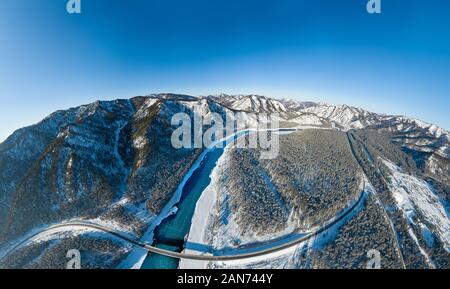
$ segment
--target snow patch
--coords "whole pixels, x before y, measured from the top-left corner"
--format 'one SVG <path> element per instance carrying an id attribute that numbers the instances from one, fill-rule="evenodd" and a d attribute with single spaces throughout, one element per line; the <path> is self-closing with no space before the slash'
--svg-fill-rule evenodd
<path id="1" fill-rule="evenodd" d="M 450 253 L 450 221 L 442 204 L 428 183 L 414 176 L 403 173 L 400 168 L 391 162 L 383 159 L 383 163 L 388 167 L 392 174 L 390 178 L 393 197 L 396 200 L 397 204 L 407 217 L 411 224 L 414 224 L 413 218 L 418 211 L 423 216 L 426 221 L 434 226 L 437 234 L 444 245 L 445 249 Z"/>

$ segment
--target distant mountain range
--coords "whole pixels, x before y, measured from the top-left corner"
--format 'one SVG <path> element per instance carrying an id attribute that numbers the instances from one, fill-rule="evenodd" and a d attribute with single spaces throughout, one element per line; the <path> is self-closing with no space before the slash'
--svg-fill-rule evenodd
<path id="1" fill-rule="evenodd" d="M 233 110 L 262 113 L 270 113 L 277 112 L 287 121 L 302 125 L 324 126 L 335 127 L 341 130 L 346 131 L 353 129 L 361 129 L 366 128 L 392 133 L 392 141 L 397 143 L 405 149 L 417 154 L 424 159 L 422 161 L 424 167 L 428 170 L 436 172 L 442 170 L 442 177 L 448 176 L 448 160 L 450 157 L 450 133 L 436 125 L 427 123 L 420 120 L 406 117 L 373 113 L 362 109 L 346 105 L 339 105 L 335 106 L 321 103 L 309 102 L 304 102 L 286 99 L 274 99 L 262 96 L 252 95 L 223 95 L 207 97 Z M 438 166 L 441 161 L 447 164 L 447 168 Z"/>

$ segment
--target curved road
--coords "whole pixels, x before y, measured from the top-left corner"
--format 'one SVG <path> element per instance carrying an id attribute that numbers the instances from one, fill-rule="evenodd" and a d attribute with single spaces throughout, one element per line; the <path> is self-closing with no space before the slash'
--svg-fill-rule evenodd
<path id="1" fill-rule="evenodd" d="M 196 254 L 180 253 L 162 249 L 134 240 L 110 228 L 97 224 L 85 222 L 71 222 L 54 225 L 38 232 L 28 237 L 7 251 L 0 259 L 1 260 L 11 253 L 31 240 L 35 237 L 43 233 L 60 228 L 77 227 L 93 229 L 104 232 L 140 247 L 150 252 L 174 258 L 207 261 L 230 261 L 251 258 L 265 255 L 283 250 L 297 245 L 319 234 L 328 229 L 346 217 L 365 199 L 366 193 L 363 191 L 357 201 L 342 214 L 318 229 L 308 234 L 297 239 L 273 247 L 260 250 L 261 251 L 234 255 L 222 255 L 218 256 L 210 255 L 200 255 Z"/>

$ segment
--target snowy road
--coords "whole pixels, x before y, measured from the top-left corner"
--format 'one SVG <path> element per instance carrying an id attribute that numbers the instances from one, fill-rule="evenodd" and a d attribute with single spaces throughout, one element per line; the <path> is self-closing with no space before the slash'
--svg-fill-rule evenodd
<path id="1" fill-rule="evenodd" d="M 87 222 L 70 222 L 54 225 L 40 231 L 30 236 L 5 252 L 0 259 L 2 259 L 16 250 L 39 237 L 49 232 L 54 232 L 61 229 L 71 229 L 80 228 L 91 229 L 101 231 L 128 242 L 134 245 L 142 248 L 152 253 L 158 254 L 174 258 L 205 261 L 227 261 L 238 260 L 262 256 L 284 250 L 297 245 L 321 233 L 331 227 L 351 213 L 366 197 L 366 194 L 363 190 L 357 202 L 337 217 L 316 230 L 294 240 L 268 248 L 266 246 L 264 249 L 255 251 L 250 253 L 231 255 L 223 255 L 219 256 L 179 253 L 158 248 L 135 240 L 106 226 Z"/>
<path id="2" fill-rule="evenodd" d="M 365 178 L 367 178 L 369 184 L 372 188 L 372 194 L 376 201 L 376 202 L 382 210 L 385 219 L 388 223 L 396 244 L 396 251 L 399 258 L 402 264 L 403 269 L 407 269 L 405 264 L 403 255 L 399 241 L 399 238 L 394 225 L 382 201 L 379 196 L 379 195 L 374 186 L 370 183 L 370 179 L 368 178 L 360 161 L 356 154 L 348 133 L 347 134 L 347 138 L 350 149 L 353 156 L 357 162 L 360 167 L 361 171 L 365 173 Z M 388 183 L 381 172 L 379 172 L 383 180 L 388 187 Z M 364 144 L 364 148 L 368 153 L 368 151 Z"/>

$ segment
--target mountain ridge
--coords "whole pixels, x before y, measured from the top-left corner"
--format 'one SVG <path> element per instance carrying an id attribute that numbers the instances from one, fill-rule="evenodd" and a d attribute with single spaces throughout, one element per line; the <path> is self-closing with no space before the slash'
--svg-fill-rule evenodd
<path id="1" fill-rule="evenodd" d="M 106 101 L 100 101 L 54 112 L 36 124 L 17 130 L 0 145 L 0 243 L 12 241 L 35 228 L 68 220 L 92 220 L 114 224 L 118 231 L 134 233 L 139 239 L 165 206 L 186 173 L 203 149 L 174 149 L 169 141 L 175 128 L 170 122 L 175 113 L 184 112 L 189 114 L 200 113 L 203 118 L 215 113 L 224 117 L 230 115 L 236 121 L 238 112 L 248 127 L 258 125 L 259 114 L 278 113 L 281 126 L 309 129 L 320 128 L 339 132 L 342 140 L 347 132 L 362 131 L 357 135 L 359 140 L 372 146 L 365 149 L 372 152 L 394 144 L 403 150 L 390 149 L 389 159 L 398 161 L 398 165 L 404 164 L 403 153 L 414 160 L 418 168 L 421 178 L 443 188 L 439 189 L 445 199 L 450 181 L 449 176 L 449 133 L 437 126 L 401 116 L 381 115 L 346 105 L 332 106 L 321 103 L 292 101 L 255 95 L 226 95 L 194 96 L 166 93 Z M 321 137 L 313 133 L 309 135 L 320 144 Z M 296 150 L 296 140 L 289 145 Z M 127 255 L 126 249 L 117 258 Z M 342 141 L 342 147 L 346 147 L 346 141 Z"/>
<path id="2" fill-rule="evenodd" d="M 427 128 L 438 137 L 442 135 L 446 135 L 450 138 L 450 132 L 439 125 L 424 121 L 420 119 L 403 115 L 389 114 L 373 112 L 359 107 L 345 104 L 340 104 L 334 105 L 323 102 L 305 101 L 288 98 L 279 98 L 253 94 L 228 94 L 224 93 L 209 95 L 200 95 L 196 96 L 172 93 L 154 93 L 141 96 L 136 96 L 129 98 L 121 98 L 110 100 L 99 100 L 86 104 L 65 109 L 61 109 L 54 112 L 45 117 L 43 120 L 31 125 L 20 128 L 15 131 L 2 142 L 0 143 L 0 147 L 11 137 L 17 132 L 34 126 L 61 113 L 75 109 L 84 107 L 88 108 L 101 103 L 107 103 L 117 101 L 126 101 L 139 98 L 154 98 L 168 100 L 196 101 L 200 99 L 211 99 L 218 100 L 231 98 L 236 99 L 254 98 L 266 100 L 278 104 L 282 112 L 286 112 L 286 110 L 291 110 L 304 113 L 309 112 L 316 114 L 315 108 L 324 108 L 339 109 L 344 112 L 349 110 L 357 114 L 376 116 L 387 119 L 398 119 L 408 123 L 412 123 L 423 128 Z M 240 110 L 245 111 L 247 110 L 236 106 L 233 110 Z"/>

